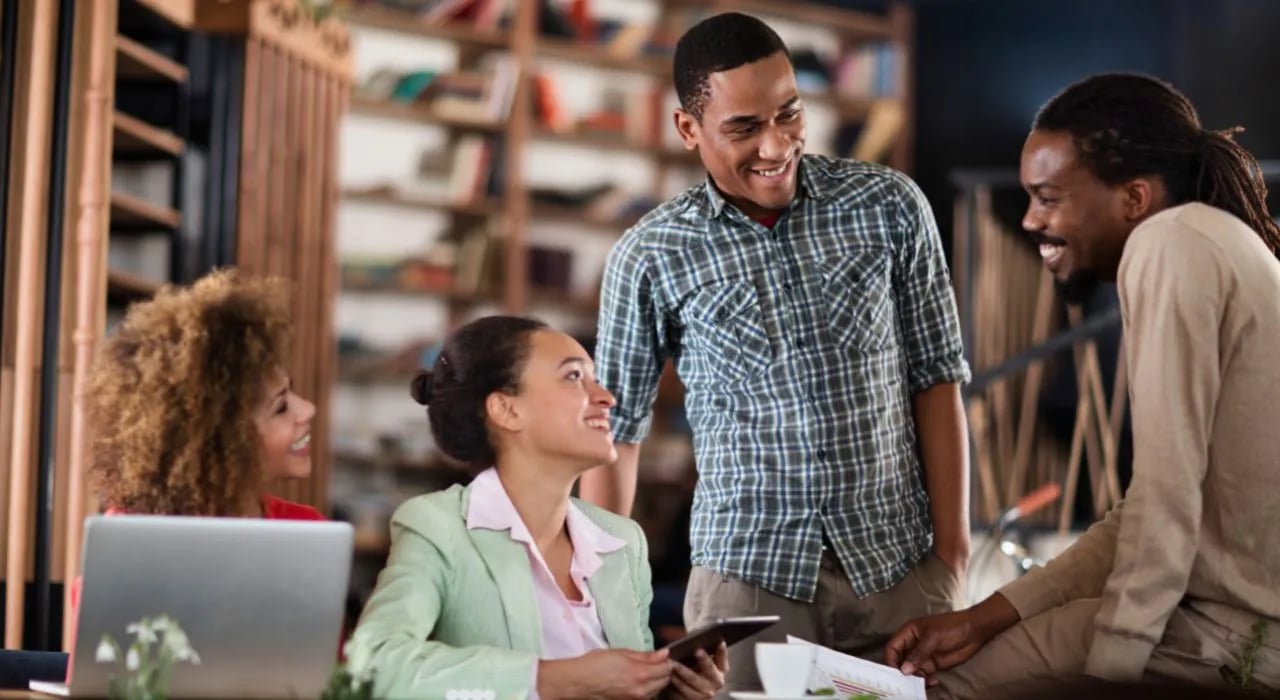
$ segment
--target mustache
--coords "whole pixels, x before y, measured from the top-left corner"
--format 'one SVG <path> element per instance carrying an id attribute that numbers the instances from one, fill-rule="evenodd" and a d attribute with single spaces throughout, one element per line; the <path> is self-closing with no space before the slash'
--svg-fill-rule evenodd
<path id="1" fill-rule="evenodd" d="M 1040 245 L 1044 244 L 1062 246 L 1068 245 L 1066 240 L 1050 236 L 1037 232 L 1028 232 L 1027 235 L 1036 245 Z"/>

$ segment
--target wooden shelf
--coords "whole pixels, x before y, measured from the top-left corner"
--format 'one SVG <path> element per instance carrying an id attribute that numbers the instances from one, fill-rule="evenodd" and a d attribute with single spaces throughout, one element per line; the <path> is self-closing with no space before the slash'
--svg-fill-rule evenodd
<path id="1" fill-rule="evenodd" d="M 529 307 L 554 307 L 579 313 L 595 315 L 598 311 L 598 303 L 595 298 L 585 297 L 554 289 L 541 289 L 534 287 L 529 289 L 528 302 Z"/>
<path id="2" fill-rule="evenodd" d="M 163 284 L 132 273 L 116 269 L 108 269 L 107 276 L 107 295 L 109 300 L 113 300 L 126 302 L 150 298 Z"/>
<path id="3" fill-rule="evenodd" d="M 639 221 L 640 216 L 624 216 L 611 219 L 603 219 L 591 218 L 584 212 L 584 208 L 535 202 L 531 204 L 530 212 L 533 218 L 541 221 L 560 222 L 575 224 L 595 228 L 613 233 L 619 236 L 627 229 Z"/>
<path id="4" fill-rule="evenodd" d="M 455 304 L 482 304 L 486 303 L 501 304 L 502 300 L 498 295 L 479 293 L 468 293 L 450 289 L 410 288 L 371 284 L 350 284 L 344 281 L 341 287 L 341 293 L 355 293 L 393 295 L 443 299 Z M 598 307 L 595 300 L 576 296 L 560 290 L 530 288 L 528 298 L 529 304 L 539 306 L 555 306 L 575 311 L 594 313 Z"/>
<path id="5" fill-rule="evenodd" d="M 810 104 L 818 104 L 823 105 L 835 111 L 838 118 L 842 123 L 856 123 L 865 119 L 875 100 L 868 98 L 856 98 L 841 96 L 831 91 L 801 91 L 801 99 Z"/>
<path id="6" fill-rule="evenodd" d="M 110 198 L 110 219 L 111 227 L 146 228 L 153 228 L 159 230 L 169 230 L 178 228 L 181 222 L 181 214 L 175 210 L 149 203 L 132 195 L 120 192 L 112 192 Z"/>
<path id="7" fill-rule="evenodd" d="M 893 38 L 893 27 L 889 19 L 885 16 L 826 6 L 800 0 L 789 0 L 785 4 L 774 0 L 669 0 L 674 7 L 688 7 L 713 9 L 718 12 L 732 10 L 770 18 L 781 18 L 789 21 L 817 25 L 850 37 L 887 40 Z"/>
<path id="8" fill-rule="evenodd" d="M 659 146 L 629 141 L 624 135 L 604 132 L 559 132 L 544 128 L 534 130 L 533 138 L 585 147 L 625 151 L 646 155 L 667 161 L 696 163 L 698 159 L 696 152 L 671 149 Z"/>
<path id="9" fill-rule="evenodd" d="M 343 279 L 341 286 L 341 292 L 435 298 L 449 301 L 456 304 L 499 303 L 498 299 L 490 295 L 464 292 L 452 289 L 415 288 L 399 287 L 390 285 L 354 283 Z"/>
<path id="10" fill-rule="evenodd" d="M 172 132 L 153 126 L 131 116 L 118 111 L 113 114 L 113 151 L 118 155 L 137 155 L 180 156 L 185 148 L 185 142 Z"/>
<path id="11" fill-rule="evenodd" d="M 343 192 L 343 198 L 352 201 L 425 210 L 446 211 L 456 214 L 468 216 L 483 217 L 502 212 L 502 201 L 495 199 L 490 199 L 473 202 L 456 202 L 440 199 L 431 199 L 407 196 L 388 190 L 349 190 Z"/>
<path id="12" fill-rule="evenodd" d="M 501 49 L 510 48 L 510 36 L 507 32 L 478 30 L 463 23 L 432 24 L 425 21 L 419 16 L 413 13 L 372 5 L 365 5 L 352 8 L 342 16 L 348 25 L 366 27 L 391 31 L 418 36 L 451 41 L 475 47 Z"/>
<path id="13" fill-rule="evenodd" d="M 500 133 L 506 130 L 505 123 L 489 121 L 473 121 L 436 114 L 429 106 L 405 104 L 357 97 L 353 97 L 350 104 L 352 114 L 402 121 L 421 123 L 466 130 L 491 133 Z"/>
<path id="14" fill-rule="evenodd" d="M 647 55 L 623 56 L 610 52 L 604 44 L 583 42 L 539 36 L 536 45 L 536 53 L 540 57 L 561 59 L 586 64 L 595 67 L 646 74 L 658 77 L 671 78 L 671 59 Z"/>
<path id="15" fill-rule="evenodd" d="M 116 35 L 115 40 L 117 66 L 116 70 L 117 78 L 140 80 L 164 80 L 180 83 L 186 82 L 188 75 L 187 67 L 123 35 Z"/>

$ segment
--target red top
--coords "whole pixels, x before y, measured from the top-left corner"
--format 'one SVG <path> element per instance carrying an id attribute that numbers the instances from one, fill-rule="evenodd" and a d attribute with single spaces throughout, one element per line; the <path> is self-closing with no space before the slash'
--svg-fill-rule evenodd
<path id="1" fill-rule="evenodd" d="M 285 500 L 269 494 L 262 494 L 260 501 L 263 513 L 263 519 L 274 520 L 323 521 L 328 519 L 316 509 L 310 506 Z M 70 599 L 70 613 L 78 624 L 78 609 L 83 577 L 77 576 L 71 584 Z M 70 683 L 75 644 L 76 626 L 73 625 L 68 647 L 70 651 L 66 682 Z M 110 508 L 103 513 L 108 516 L 127 514 L 122 509 Z"/>
<path id="2" fill-rule="evenodd" d="M 277 520 L 324 521 L 328 519 L 316 509 L 310 506 L 285 500 L 269 494 L 264 494 L 261 498 L 261 503 L 264 519 Z"/>
<path id="3" fill-rule="evenodd" d="M 774 212 L 769 214 L 757 217 L 753 217 L 758 222 L 770 229 L 776 224 L 780 217 L 781 212 Z"/>

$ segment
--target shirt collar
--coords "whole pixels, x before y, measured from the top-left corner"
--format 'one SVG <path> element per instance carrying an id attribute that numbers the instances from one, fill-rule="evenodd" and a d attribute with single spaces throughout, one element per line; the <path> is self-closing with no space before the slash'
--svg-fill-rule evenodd
<path id="1" fill-rule="evenodd" d="M 813 160 L 802 155 L 798 167 L 798 181 L 797 194 L 789 206 L 794 207 L 804 197 L 820 200 L 826 197 L 827 192 L 817 165 Z M 716 218 L 720 217 L 728 203 L 715 185 L 709 173 L 704 182 L 704 194 L 707 199 L 709 218 Z"/>
<path id="2" fill-rule="evenodd" d="M 471 482 L 466 521 L 467 529 L 509 530 L 511 539 L 530 546 L 534 545 L 531 535 L 502 484 L 495 469 L 491 467 L 480 474 Z M 599 555 L 616 551 L 627 545 L 624 541 L 607 533 L 597 525 L 571 499 L 566 515 L 566 523 L 574 549 L 574 555 L 582 566 L 584 576 L 590 576 L 602 564 Z"/>

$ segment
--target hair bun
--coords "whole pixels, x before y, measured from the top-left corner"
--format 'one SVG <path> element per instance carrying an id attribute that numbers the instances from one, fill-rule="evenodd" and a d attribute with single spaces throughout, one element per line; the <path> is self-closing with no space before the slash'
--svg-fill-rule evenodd
<path id="1" fill-rule="evenodd" d="M 429 405 L 433 394 L 433 379 L 431 371 L 426 369 L 420 369 L 410 383 L 410 395 L 419 404 L 425 406 Z"/>

